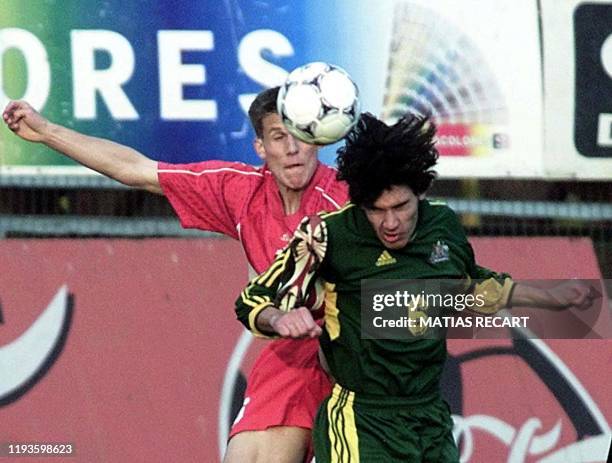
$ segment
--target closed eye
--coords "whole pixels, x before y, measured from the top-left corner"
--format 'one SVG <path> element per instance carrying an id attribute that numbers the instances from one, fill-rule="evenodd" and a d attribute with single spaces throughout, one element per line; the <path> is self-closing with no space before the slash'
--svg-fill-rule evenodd
<path id="1" fill-rule="evenodd" d="M 394 206 L 393 207 L 394 210 L 399 210 L 403 208 L 409 204 L 410 202 L 410 200 L 408 200 Z"/>

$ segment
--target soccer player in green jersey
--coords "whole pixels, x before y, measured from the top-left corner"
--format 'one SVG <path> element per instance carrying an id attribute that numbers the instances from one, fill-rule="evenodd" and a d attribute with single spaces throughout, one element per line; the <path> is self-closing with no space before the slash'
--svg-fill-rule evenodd
<path id="1" fill-rule="evenodd" d="M 438 156 L 434 143 L 435 128 L 427 118 L 407 116 L 390 127 L 369 114 L 364 114 L 357 127 L 349 136 L 338 157 L 339 178 L 348 182 L 351 202 L 341 210 L 306 219 L 297 230 L 292 241 L 277 257 L 269 269 L 251 281 L 237 301 L 237 314 L 240 321 L 258 336 L 299 338 L 318 337 L 330 373 L 336 382 L 332 395 L 322 403 L 316 419 L 314 437 L 317 462 L 458 462 L 459 456 L 452 434 L 452 420 L 448 406 L 440 394 L 440 379 L 447 352 L 445 339 L 364 339 L 361 335 L 361 280 L 366 279 L 396 279 L 467 278 L 484 280 L 472 289 L 486 302 L 479 310 L 488 314 L 512 304 L 553 307 L 588 306 L 591 301 L 589 289 L 578 283 L 569 282 L 548 290 L 542 290 L 515 283 L 508 275 L 495 273 L 477 265 L 470 245 L 455 213 L 443 204 L 427 201 L 424 196 L 435 176 L 433 169 Z M 315 301 L 313 287 L 322 283 L 325 288 L 323 307 Z M 317 313 L 324 312 L 324 328 L 316 324 Z"/>

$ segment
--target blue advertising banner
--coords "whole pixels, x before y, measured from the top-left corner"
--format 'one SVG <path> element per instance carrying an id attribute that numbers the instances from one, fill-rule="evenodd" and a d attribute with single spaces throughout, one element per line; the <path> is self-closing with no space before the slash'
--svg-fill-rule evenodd
<path id="1" fill-rule="evenodd" d="M 154 159 L 178 163 L 215 159 L 260 163 L 252 148 L 253 133 L 245 113 L 251 101 L 261 89 L 281 84 L 290 70 L 311 61 L 325 61 L 343 67 L 360 87 L 361 108 L 392 122 L 407 111 L 431 114 L 438 125 L 441 176 L 536 176 L 542 174 L 541 82 L 537 6 L 534 0 L 500 0 L 493 5 L 477 0 L 404 0 L 382 0 L 374 4 L 366 0 L 255 1 L 165 0 L 161 2 L 105 0 L 3 0 L 0 15 L 0 107 L 12 99 L 25 99 L 51 120 L 88 134 L 104 137 L 133 147 Z M 0 173 L 83 173 L 73 162 L 43 147 L 26 143 L 0 128 Z M 337 144 L 321 150 L 321 160 L 333 165 Z M 515 32 L 519 24 L 522 32 L 518 39 Z"/>
<path id="2" fill-rule="evenodd" d="M 157 2 L 131 1 L 38 0 L 27 2 L 4 0 L 0 18 L 0 51 L 4 58 L 0 102 L 3 108 L 9 99 L 26 98 L 49 119 L 89 134 L 105 137 L 132 146 L 153 158 L 174 162 L 189 162 L 211 158 L 260 163 L 252 148 L 253 135 L 245 112 L 255 94 L 264 88 L 282 83 L 290 70 L 309 61 L 321 60 L 335 63 L 352 72 L 341 47 L 343 32 L 337 11 L 351 12 L 338 1 L 332 6 L 326 1 L 294 2 L 283 1 L 257 2 L 243 0 L 226 2 L 181 0 Z M 0 163 L 6 166 L 29 165 L 62 165 L 70 162 L 41 148 L 24 145 L 3 129 Z"/>

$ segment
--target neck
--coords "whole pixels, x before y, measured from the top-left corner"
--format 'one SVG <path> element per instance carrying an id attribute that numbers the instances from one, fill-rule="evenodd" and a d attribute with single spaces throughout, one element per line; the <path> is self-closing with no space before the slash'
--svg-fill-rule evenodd
<path id="1" fill-rule="evenodd" d="M 303 191 L 301 190 L 294 190 L 279 186 L 279 191 L 283 205 L 285 215 L 289 215 L 293 214 L 297 212 L 300 206 L 301 199 Z"/>

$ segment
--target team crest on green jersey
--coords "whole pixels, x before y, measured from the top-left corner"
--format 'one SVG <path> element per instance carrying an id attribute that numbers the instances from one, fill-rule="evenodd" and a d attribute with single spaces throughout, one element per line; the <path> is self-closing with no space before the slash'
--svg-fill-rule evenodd
<path id="1" fill-rule="evenodd" d="M 432 252 L 428 260 L 430 264 L 435 264 L 449 260 L 449 246 L 443 241 L 439 240 L 434 244 Z"/>

